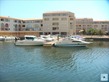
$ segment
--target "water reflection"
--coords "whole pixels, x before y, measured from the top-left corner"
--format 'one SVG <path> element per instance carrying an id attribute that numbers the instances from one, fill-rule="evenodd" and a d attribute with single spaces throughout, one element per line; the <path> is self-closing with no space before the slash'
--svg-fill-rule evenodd
<path id="1" fill-rule="evenodd" d="M 43 48 L 41 52 L 41 57 L 44 63 L 44 65 L 46 68 L 55 69 L 60 69 L 61 68 L 62 70 L 62 67 L 65 71 L 65 68 L 68 69 L 72 68 L 75 64 L 75 62 L 77 58 L 76 54 L 77 56 L 76 52 L 77 52 L 88 49 L 89 48 L 83 47 L 81 47 L 77 49 L 78 48 L 57 48 L 53 47 L 51 48 Z"/>
<path id="2" fill-rule="evenodd" d="M 91 47 L 100 47 L 109 48 L 109 42 L 105 41 L 94 41 L 93 43 L 88 46 Z"/>
<path id="3" fill-rule="evenodd" d="M 81 82 L 99 82 L 100 80 L 100 74 L 103 73 L 108 73 L 109 69 L 109 42 L 105 42 L 101 41 L 103 42 L 95 42 L 87 47 L 65 47 L 67 48 L 61 47 L 48 47 L 30 46 L 16 46 L 12 43 L 0 43 L 0 82 L 13 82 L 11 81 L 18 82 L 72 82 L 72 81 L 76 82 L 80 82 L 81 79 Z"/>
<path id="4" fill-rule="evenodd" d="M 15 46 L 18 48 L 23 50 L 27 52 L 34 52 L 34 50 L 39 49 L 43 46 Z"/>

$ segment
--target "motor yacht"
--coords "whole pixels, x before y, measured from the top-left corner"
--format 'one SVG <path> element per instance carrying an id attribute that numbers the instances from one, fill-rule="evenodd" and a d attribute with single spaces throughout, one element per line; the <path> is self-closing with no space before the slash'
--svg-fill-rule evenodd
<path id="1" fill-rule="evenodd" d="M 0 41 L 4 41 L 5 39 L 5 37 L 1 36 L 0 37 Z"/>
<path id="2" fill-rule="evenodd" d="M 91 43 L 93 42 L 88 42 L 84 40 L 85 39 L 80 36 L 75 36 L 77 35 L 73 36 L 66 37 L 58 41 L 53 45 L 58 46 L 73 46 L 71 47 L 76 46 L 86 46 Z"/>
<path id="3" fill-rule="evenodd" d="M 43 45 L 45 41 L 41 39 L 40 39 L 37 37 L 33 35 L 25 35 L 23 40 L 15 40 L 15 45 L 37 45 L 35 46 Z"/>
<path id="4" fill-rule="evenodd" d="M 50 42 L 55 40 L 55 38 L 53 36 L 49 35 L 42 35 L 39 37 L 47 42 Z"/>

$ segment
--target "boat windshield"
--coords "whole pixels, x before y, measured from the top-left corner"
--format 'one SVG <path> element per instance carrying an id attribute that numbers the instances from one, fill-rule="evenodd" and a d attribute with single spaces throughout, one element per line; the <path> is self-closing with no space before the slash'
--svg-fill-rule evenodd
<path id="1" fill-rule="evenodd" d="M 34 40 L 36 38 L 34 37 L 24 37 L 28 40 Z"/>

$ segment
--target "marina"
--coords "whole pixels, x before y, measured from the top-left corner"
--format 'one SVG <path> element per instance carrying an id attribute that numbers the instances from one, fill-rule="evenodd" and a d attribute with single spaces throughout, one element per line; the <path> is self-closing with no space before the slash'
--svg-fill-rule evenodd
<path id="1" fill-rule="evenodd" d="M 108 13 L 109 9 L 109 0 L 0 0 L 0 82 L 108 82 L 109 80 L 109 17 Z"/>
<path id="2" fill-rule="evenodd" d="M 100 82 L 100 75 L 104 73 L 109 74 L 109 52 L 109 42 L 107 41 L 93 41 L 93 43 L 87 47 L 51 47 L 31 46 L 15 46 L 13 42 L 0 41 L 0 82 L 80 82 L 80 78 L 81 80 L 81 82 Z"/>
<path id="3" fill-rule="evenodd" d="M 75 47 L 79 46 L 77 47 L 82 46 L 87 46 L 87 45 L 92 43 L 93 42 L 89 42 L 85 41 L 85 39 L 78 35 L 74 35 L 66 37 L 62 38 L 64 37 L 55 36 L 47 35 L 42 35 L 39 37 L 37 37 L 33 35 L 25 35 L 22 40 L 16 39 L 15 40 L 15 45 L 20 46 L 24 45 L 28 46 L 26 45 L 30 46 L 28 45 L 32 46 L 30 45 L 39 46 L 43 46 L 41 45 L 46 46 L 63 46 L 67 47 L 66 46 L 73 47 L 77 46 Z"/>

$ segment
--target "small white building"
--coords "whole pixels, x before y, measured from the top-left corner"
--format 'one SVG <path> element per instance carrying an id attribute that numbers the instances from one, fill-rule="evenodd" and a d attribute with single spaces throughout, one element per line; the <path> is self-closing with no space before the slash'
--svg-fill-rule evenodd
<path id="1" fill-rule="evenodd" d="M 0 31 L 18 31 L 22 30 L 23 25 L 22 21 L 23 23 L 23 20 L 15 18 L 8 17 L 4 17 L 0 16 Z"/>

